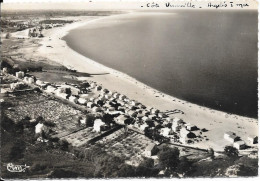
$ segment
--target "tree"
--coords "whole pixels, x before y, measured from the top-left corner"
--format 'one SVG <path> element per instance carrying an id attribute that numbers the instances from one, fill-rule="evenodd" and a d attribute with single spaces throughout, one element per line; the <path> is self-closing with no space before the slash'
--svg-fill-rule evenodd
<path id="1" fill-rule="evenodd" d="M 161 151 L 160 151 L 158 156 L 159 158 L 159 162 L 163 169 L 169 170 L 171 171 L 175 171 L 179 163 L 179 157 L 180 153 L 178 148 L 175 148 L 163 147 Z"/>
<path id="2" fill-rule="evenodd" d="M 190 161 L 185 157 L 181 157 L 180 160 L 179 164 L 177 168 L 177 172 L 181 174 L 183 174 L 183 176 L 185 175 L 191 170 L 192 166 L 192 162 Z"/>
<path id="3" fill-rule="evenodd" d="M 239 152 L 238 151 L 235 147 L 230 146 L 226 146 L 224 150 L 224 151 L 227 156 L 235 158 L 238 157 Z"/>
<path id="4" fill-rule="evenodd" d="M 215 153 L 213 149 L 214 148 L 210 148 L 208 151 L 209 155 L 212 160 L 214 160 L 215 156 L 214 153 Z"/>

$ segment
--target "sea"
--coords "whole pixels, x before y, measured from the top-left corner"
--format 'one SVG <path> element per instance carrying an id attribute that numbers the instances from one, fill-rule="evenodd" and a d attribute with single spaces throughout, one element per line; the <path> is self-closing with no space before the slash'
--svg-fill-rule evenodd
<path id="1" fill-rule="evenodd" d="M 98 20 L 71 31 L 63 38 L 72 49 L 85 56 L 99 63 L 127 74 L 141 82 L 162 92 L 187 101 L 214 109 L 249 117 L 257 118 L 257 103 L 258 99 L 257 95 L 258 51 L 257 45 L 258 39 L 258 15 L 257 10 L 175 10 L 173 11 L 150 11 L 142 12 L 140 11 L 127 14 L 112 16 Z"/>

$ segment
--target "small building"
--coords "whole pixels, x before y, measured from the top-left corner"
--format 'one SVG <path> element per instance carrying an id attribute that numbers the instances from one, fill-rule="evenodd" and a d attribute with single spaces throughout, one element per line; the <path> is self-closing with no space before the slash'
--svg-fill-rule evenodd
<path id="1" fill-rule="evenodd" d="M 95 90 L 99 91 L 103 88 L 101 86 L 97 86 L 96 85 Z"/>
<path id="2" fill-rule="evenodd" d="M 86 118 L 83 118 L 79 120 L 81 126 L 86 126 Z"/>
<path id="3" fill-rule="evenodd" d="M 18 71 L 20 72 L 16 72 L 16 77 L 22 79 L 24 76 L 24 72 L 22 71 Z"/>
<path id="4" fill-rule="evenodd" d="M 78 98 L 74 96 L 70 96 L 69 99 L 70 102 L 77 103 L 78 99 Z"/>
<path id="5" fill-rule="evenodd" d="M 35 81 L 33 77 L 29 77 L 28 79 L 28 83 L 33 84 Z"/>
<path id="6" fill-rule="evenodd" d="M 162 118 L 166 118 L 168 116 L 164 113 L 158 113 L 158 117 Z"/>
<path id="7" fill-rule="evenodd" d="M 186 126 L 187 130 L 192 131 L 199 129 L 196 127 L 198 126 L 196 126 L 192 124 L 187 124 Z"/>
<path id="8" fill-rule="evenodd" d="M 100 107 L 94 106 L 92 109 L 93 112 L 98 112 L 102 110 L 102 108 Z"/>
<path id="9" fill-rule="evenodd" d="M 39 80 L 38 79 L 35 83 L 38 85 L 42 85 L 43 83 L 43 81 Z"/>
<path id="10" fill-rule="evenodd" d="M 256 136 L 250 135 L 249 137 L 248 135 L 248 140 L 250 144 L 254 144 L 258 143 L 258 137 Z"/>
<path id="11" fill-rule="evenodd" d="M 47 131 L 47 127 L 42 123 L 38 123 L 35 127 L 35 132 L 36 134 L 40 134 L 44 131 Z"/>
<path id="12" fill-rule="evenodd" d="M 158 114 L 160 111 L 158 109 L 152 108 L 151 110 L 151 114 Z"/>
<path id="13" fill-rule="evenodd" d="M 94 107 L 94 103 L 92 102 L 88 102 L 87 105 L 88 108 L 90 108 Z"/>
<path id="14" fill-rule="evenodd" d="M 87 103 L 87 99 L 79 97 L 81 98 L 78 99 L 78 103 L 83 105 Z"/>
<path id="15" fill-rule="evenodd" d="M 67 99 L 68 95 L 69 94 L 56 92 L 56 95 L 61 98 L 66 99 Z"/>
<path id="16" fill-rule="evenodd" d="M 224 139 L 225 139 L 230 142 L 233 143 L 237 141 L 239 141 L 239 137 L 235 135 L 237 134 L 234 133 L 229 131 L 229 132 L 224 133 Z"/>
<path id="17" fill-rule="evenodd" d="M 103 97 L 105 97 L 105 99 L 109 99 L 113 96 L 107 94 Z"/>
<path id="18" fill-rule="evenodd" d="M 94 122 L 93 130 L 97 132 L 100 132 L 103 125 L 104 127 L 105 123 L 100 119 L 96 119 Z"/>
<path id="19" fill-rule="evenodd" d="M 175 118 L 172 120 L 172 124 L 179 125 L 185 122 L 181 119 L 179 118 Z"/>
<path id="20" fill-rule="evenodd" d="M 115 98 L 119 98 L 120 94 L 116 92 L 114 93 L 113 94 L 114 99 Z"/>
<path id="21" fill-rule="evenodd" d="M 172 129 L 175 133 L 176 132 L 180 131 L 181 127 L 180 125 L 172 124 Z"/>
<path id="22" fill-rule="evenodd" d="M 91 83 L 90 86 L 92 88 L 94 88 L 98 85 L 95 83 Z"/>
<path id="23" fill-rule="evenodd" d="M 155 119 L 157 116 L 154 114 L 150 115 L 147 117 L 150 119 Z"/>
<path id="24" fill-rule="evenodd" d="M 126 113 L 131 117 L 136 117 L 137 115 L 137 113 L 135 111 L 131 110 L 130 110 Z"/>
<path id="25" fill-rule="evenodd" d="M 3 73 L 8 73 L 8 71 L 7 67 L 4 67 L 2 70 Z"/>
<path id="26" fill-rule="evenodd" d="M 140 125 L 140 130 L 144 131 L 148 126 L 149 128 L 148 124 L 145 123 L 145 124 Z"/>
<path id="27" fill-rule="evenodd" d="M 126 97 L 125 95 L 121 95 L 120 94 L 119 99 L 123 101 Z"/>
<path id="28" fill-rule="evenodd" d="M 145 150 L 144 155 L 148 157 L 150 157 L 158 153 L 159 150 L 158 149 L 156 144 L 154 143 L 152 143 L 148 145 Z"/>
<path id="29" fill-rule="evenodd" d="M 166 127 L 167 128 L 161 128 L 160 130 L 160 134 L 165 137 L 168 137 L 169 133 L 170 133 L 171 129 Z"/>
<path id="30" fill-rule="evenodd" d="M 124 125 L 125 124 L 125 120 L 130 119 L 124 115 L 119 115 L 119 116 L 115 118 L 116 123 L 121 124 L 119 125 Z"/>
<path id="31" fill-rule="evenodd" d="M 139 104 L 134 100 L 133 100 L 129 103 L 133 106 L 137 106 Z"/>
<path id="32" fill-rule="evenodd" d="M 238 141 L 233 143 L 233 147 L 237 148 L 239 150 L 245 149 L 246 147 L 246 145 L 244 141 Z"/>
<path id="33" fill-rule="evenodd" d="M 46 91 L 50 93 L 54 93 L 56 89 L 55 87 L 49 85 L 48 87 L 47 85 Z"/>

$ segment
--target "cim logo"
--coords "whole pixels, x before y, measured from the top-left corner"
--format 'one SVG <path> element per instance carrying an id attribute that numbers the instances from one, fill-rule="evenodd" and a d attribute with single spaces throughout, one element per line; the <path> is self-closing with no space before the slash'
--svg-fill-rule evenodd
<path id="1" fill-rule="evenodd" d="M 23 165 L 15 165 L 12 163 L 8 163 L 7 166 L 7 170 L 10 172 L 25 172 L 26 168 L 27 168 L 31 167 L 26 165 L 27 164 Z"/>

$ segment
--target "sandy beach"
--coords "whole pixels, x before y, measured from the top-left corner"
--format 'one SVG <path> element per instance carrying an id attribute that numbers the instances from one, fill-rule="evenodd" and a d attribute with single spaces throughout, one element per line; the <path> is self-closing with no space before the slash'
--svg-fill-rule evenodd
<path id="1" fill-rule="evenodd" d="M 78 20 L 77 22 L 63 26 L 65 27 L 53 28 L 44 32 L 45 37 L 39 40 L 40 46 L 35 46 L 32 48 L 25 48 L 20 50 L 26 54 L 26 51 L 34 51 L 33 56 L 42 57 L 46 58 L 52 61 L 60 63 L 69 68 L 77 70 L 79 72 L 83 72 L 91 74 L 91 77 L 78 77 L 78 79 L 95 81 L 104 87 L 112 91 L 116 91 L 123 94 L 144 104 L 144 105 L 154 107 L 164 112 L 172 110 L 181 110 L 185 114 L 179 113 L 172 114 L 169 116 L 181 118 L 186 122 L 196 125 L 200 129 L 205 128 L 209 131 L 203 134 L 207 136 L 209 140 L 201 142 L 194 146 L 205 148 L 211 147 L 216 150 L 223 150 L 224 147 L 230 143 L 223 138 L 224 133 L 228 131 L 233 131 L 243 140 L 247 142 L 247 135 L 258 135 L 258 124 L 257 119 L 254 119 L 227 113 L 211 109 L 190 103 L 162 93 L 140 82 L 121 72 L 112 69 L 98 63 L 86 57 L 85 57 L 71 49 L 62 38 L 71 30 L 90 23 L 94 23 L 100 19 L 109 18 L 113 16 L 105 17 L 90 17 L 73 17 Z M 20 32 L 12 36 L 21 36 L 26 32 Z M 113 15 L 117 17 L 121 15 Z"/>

